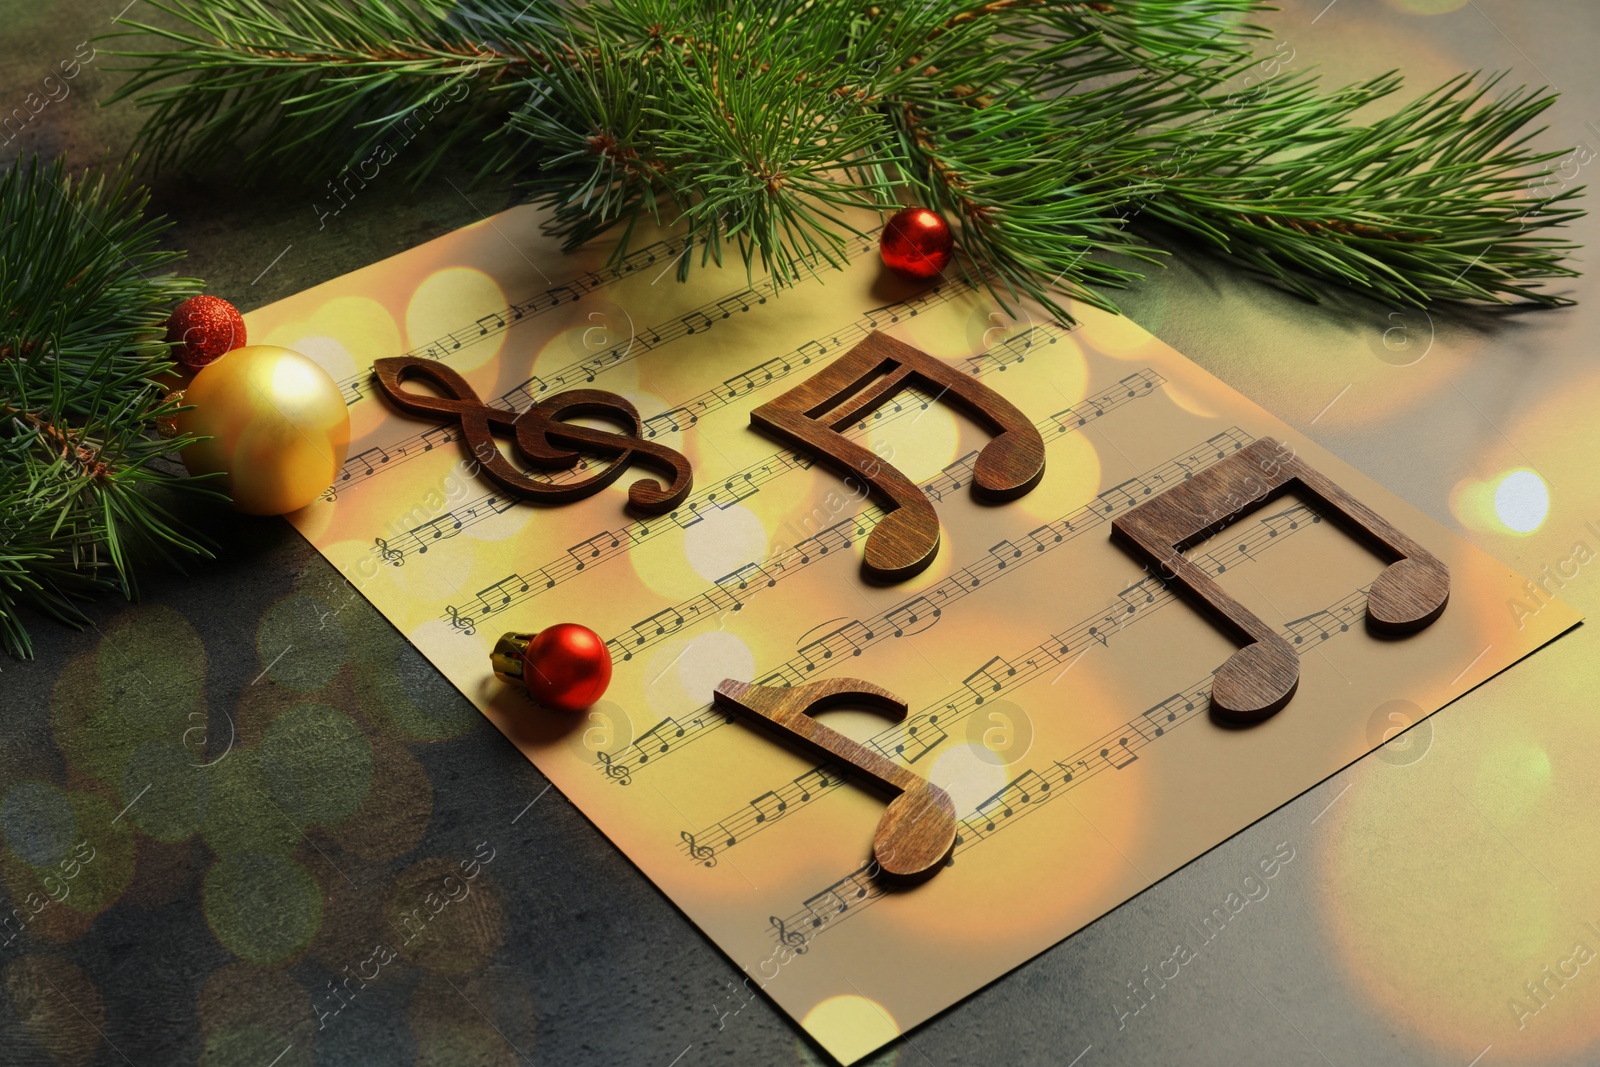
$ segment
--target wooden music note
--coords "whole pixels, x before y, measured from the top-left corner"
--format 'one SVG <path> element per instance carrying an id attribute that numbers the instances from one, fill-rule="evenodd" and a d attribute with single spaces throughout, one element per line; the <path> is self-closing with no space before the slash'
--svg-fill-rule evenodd
<path id="1" fill-rule="evenodd" d="M 1158 574 L 1169 576 L 1223 626 L 1244 642 L 1216 673 L 1212 693 L 1213 708 L 1222 715 L 1245 722 L 1261 722 L 1290 701 L 1299 681 L 1299 659 L 1289 642 L 1217 586 L 1205 571 L 1183 555 L 1184 549 L 1234 522 L 1244 512 L 1260 506 L 1292 488 L 1304 490 L 1327 507 L 1338 524 L 1391 560 L 1369 589 L 1367 605 L 1368 626 L 1381 633 L 1404 634 L 1426 628 L 1445 610 L 1451 579 L 1444 563 L 1272 438 L 1262 438 L 1113 520 L 1113 530 L 1156 566 Z"/>
<path id="2" fill-rule="evenodd" d="M 895 794 L 881 819 L 873 837 L 873 855 L 885 876 L 912 882 L 933 876 L 950 855 L 955 843 L 956 821 L 953 803 L 945 792 L 922 777 L 813 719 L 816 713 L 845 703 L 884 712 L 899 721 L 907 714 L 907 704 L 880 687 L 858 679 L 833 678 L 794 687 L 766 687 L 725 678 L 714 690 L 714 702 L 724 708 L 738 708 L 753 715 L 753 722 L 823 759 L 840 761 L 861 771 L 866 779 Z"/>
<path id="3" fill-rule="evenodd" d="M 940 543 L 939 520 L 926 495 L 898 470 L 870 450 L 840 433 L 908 388 L 920 389 L 959 405 L 996 436 L 979 453 L 973 480 L 974 493 L 1001 501 L 1023 496 L 1037 484 L 1044 471 L 1044 444 L 1038 429 L 1013 405 L 982 382 L 913 347 L 875 331 L 827 368 L 751 413 L 751 424 L 792 445 L 816 453 L 849 477 L 861 476 L 888 504 L 888 515 L 875 527 L 865 543 L 863 570 L 868 577 L 886 581 L 904 580 L 929 566 Z"/>
<path id="4" fill-rule="evenodd" d="M 692 473 L 687 459 L 672 448 L 639 438 L 640 418 L 636 408 L 623 396 L 598 390 L 570 390 L 541 400 L 519 414 L 484 405 L 468 382 L 451 368 L 415 357 L 381 358 L 373 363 L 378 382 L 389 399 L 403 411 L 428 418 L 457 420 L 462 424 L 461 441 L 468 454 L 495 484 L 525 500 L 564 503 L 587 497 L 615 481 L 631 463 L 638 461 L 671 477 L 665 486 L 651 479 L 639 479 L 629 487 L 629 503 L 646 514 L 667 511 L 681 503 L 692 489 Z M 492 437 L 495 426 L 511 434 L 518 453 L 536 467 L 547 470 L 568 470 L 580 466 L 580 451 L 608 456 L 611 460 L 588 477 L 561 483 L 531 478 L 501 454 Z M 621 433 L 565 422 L 566 418 L 592 416 L 614 421 L 625 428 Z M 432 396 L 403 389 L 404 380 L 421 377 L 444 395 Z"/>

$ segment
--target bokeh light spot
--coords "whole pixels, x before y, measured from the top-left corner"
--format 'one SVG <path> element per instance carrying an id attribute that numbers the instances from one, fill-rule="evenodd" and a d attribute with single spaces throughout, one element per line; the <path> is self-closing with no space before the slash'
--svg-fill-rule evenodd
<path id="1" fill-rule="evenodd" d="M 886 1009 L 868 997 L 845 993 L 825 999 L 812 1008 L 804 1017 L 802 1025 L 828 1051 L 843 1062 L 851 1062 L 900 1036 L 900 1029 Z"/>
<path id="2" fill-rule="evenodd" d="M 1513 532 L 1530 533 L 1543 524 L 1549 510 L 1549 495 L 1545 482 L 1534 472 L 1527 470 L 1516 470 L 1501 479 L 1495 491 L 1494 501 L 1495 513 L 1502 524 Z"/>
<path id="3" fill-rule="evenodd" d="M 243 853 L 223 858 L 206 874 L 201 899 L 207 922 L 220 943 L 240 958 L 263 964 L 284 961 L 308 948 L 322 921 L 322 895 L 314 878 L 301 866 L 281 856 L 259 853 Z"/>

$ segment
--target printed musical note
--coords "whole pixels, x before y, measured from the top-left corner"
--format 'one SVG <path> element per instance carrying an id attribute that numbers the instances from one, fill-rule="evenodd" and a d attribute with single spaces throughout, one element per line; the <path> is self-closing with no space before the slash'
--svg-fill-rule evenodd
<path id="1" fill-rule="evenodd" d="M 872 639 L 872 631 L 857 619 L 827 632 L 822 636 L 800 647 L 796 657 L 804 662 L 808 671 L 813 670 L 822 663 L 844 653 L 858 657 Z"/>
<path id="2" fill-rule="evenodd" d="M 981 704 L 984 700 L 1003 689 L 1007 678 L 1016 676 L 1016 668 L 1003 658 L 997 656 L 992 658 L 976 671 L 964 678 L 962 682 L 976 697 L 977 702 Z"/>
<path id="3" fill-rule="evenodd" d="M 638 763 L 643 764 L 653 757 L 668 753 L 673 743 L 685 736 L 685 730 L 674 718 L 668 717 L 639 737 L 631 747 L 638 753 Z"/>
<path id="4" fill-rule="evenodd" d="M 449 443 L 457 439 L 452 428 L 447 426 L 432 427 L 419 435 L 422 443 L 423 452 L 430 451 L 437 445 Z"/>
<path id="5" fill-rule="evenodd" d="M 1008 670 L 991 670 L 990 677 L 1002 683 L 1001 693 L 1024 684 L 1079 652 L 1091 632 L 1108 627 L 1113 631 L 1136 623 L 1158 606 L 1173 601 L 1173 594 L 1152 579 L 1145 580 L 1152 597 L 1146 602 L 1142 592 L 1128 596 L 1139 609 L 1135 616 L 1097 614 L 1027 651 L 1010 657 Z M 866 742 L 881 754 L 914 763 L 948 739 L 949 732 L 995 695 L 990 681 L 990 692 L 975 692 L 969 681 L 955 692 L 928 705 L 927 709 L 879 732 Z M 1113 760 L 1125 763 L 1139 745 L 1164 735 L 1166 725 L 1152 726 L 1153 708 L 1133 719 L 1122 729 L 1085 748 L 1074 760 L 1057 764 L 1065 782 L 1093 776 L 1100 769 L 1111 769 Z M 1169 699 L 1171 723 L 1179 723 L 1197 714 L 1193 701 L 1209 701 L 1209 678 L 1200 697 L 1192 693 Z M 797 660 L 759 679 L 761 685 L 802 685 L 808 678 L 794 666 Z M 1348 598 L 1328 610 L 1330 618 L 1350 625 L 1360 620 L 1361 602 Z M 762 829 L 747 819 L 741 840 Z M 1258 529 L 1248 529 L 1236 536 L 1263 539 Z M 780 787 L 779 792 L 793 802 L 793 785 Z M 946 590 L 943 584 L 930 589 L 930 596 L 938 596 Z M 960 596 L 963 583 L 956 581 L 950 592 Z"/>
<path id="6" fill-rule="evenodd" d="M 1048 667 L 1081 652 L 1084 641 L 1102 643 L 1125 622 L 1122 614 L 1100 613 L 1002 665 L 991 660 L 989 676 L 971 675 L 957 695 L 935 706 L 948 706 L 948 713 L 939 712 L 929 720 L 940 725 L 938 731 L 921 733 L 912 741 L 902 727 L 893 727 L 870 740 L 881 752 L 919 758 L 934 747 L 954 723 L 1010 686 L 1023 684 Z M 758 685 L 802 685 L 842 661 L 849 661 L 876 642 L 895 638 L 897 629 L 904 633 L 915 615 L 918 621 L 937 617 L 947 605 L 973 593 L 973 568 L 963 568 L 938 583 L 866 620 L 854 620 L 802 644 L 788 662 L 759 676 Z M 1062 535 L 1043 540 L 1043 547 L 1051 551 L 1105 522 L 1092 503 L 1047 525 Z M 626 658 L 628 647 L 654 640 L 640 624 L 608 642 Z M 1144 606 L 1149 609 L 1169 600 L 1172 595 L 1154 583 L 1152 597 Z M 1025 552 L 1007 567 L 1008 575 L 1045 553 Z M 768 568 L 770 576 L 781 577 L 799 562 L 791 559 L 782 567 Z M 1151 471 L 1175 471 L 1177 460 L 1170 460 Z"/>
<path id="7" fill-rule="evenodd" d="M 358 465 L 367 476 L 373 475 L 375 470 L 372 460 L 375 456 L 380 464 L 385 464 L 389 462 L 389 456 L 386 450 L 380 447 L 375 446 L 358 453 L 348 458 L 342 470 L 340 478 L 344 481 L 349 481 Z"/>
<path id="8" fill-rule="evenodd" d="M 768 791 L 750 801 L 750 806 L 755 812 L 755 822 L 762 823 L 780 818 L 786 813 L 788 806 L 787 801 L 780 797 L 776 792 Z"/>
<path id="9" fill-rule="evenodd" d="M 679 451 L 639 438 L 639 415 L 632 403 L 620 395 L 593 390 L 576 390 L 559 393 L 517 413 L 483 404 L 470 384 L 454 370 L 409 356 L 378 359 L 374 365 L 378 381 L 389 401 L 403 411 L 423 417 L 459 421 L 463 447 L 480 472 L 509 493 L 534 501 L 565 502 L 588 497 L 615 481 L 631 463 L 642 463 L 671 480 L 658 484 L 647 479 L 634 482 L 629 489 L 629 502 L 636 510 L 654 513 L 677 506 L 689 493 L 693 481 L 688 461 Z M 535 467 L 547 470 L 573 469 L 577 450 L 607 456 L 608 462 L 586 478 L 562 483 L 531 477 L 498 451 L 491 436 L 495 429 L 511 434 L 518 454 Z M 600 417 L 625 427 L 619 432 L 567 421 L 569 417 Z M 406 390 L 405 381 L 420 377 L 437 391 L 437 395 Z"/>
<path id="10" fill-rule="evenodd" d="M 446 610 L 450 624 L 465 635 L 470 636 L 476 633 L 473 619 L 469 616 L 462 615 L 454 605 L 448 605 Z"/>
<path id="11" fill-rule="evenodd" d="M 412 528 L 408 534 L 417 544 L 416 552 L 423 554 L 427 552 L 431 542 L 453 537 L 461 531 L 462 523 L 452 512 Z"/>
<path id="12" fill-rule="evenodd" d="M 476 594 L 484 614 L 492 614 L 509 606 L 516 591 L 527 591 L 527 583 L 521 580 L 518 575 L 514 574 L 480 590 Z"/>
<path id="13" fill-rule="evenodd" d="M 772 588 L 777 580 L 758 563 L 750 563 L 742 566 L 724 577 L 717 579 L 715 584 L 732 598 L 734 602 L 733 610 L 740 610 L 743 599 L 740 594 L 752 588 L 752 584 L 758 588 Z"/>
<path id="14" fill-rule="evenodd" d="M 1115 745 L 1102 748 L 1098 751 L 1098 756 L 1114 769 L 1121 770 L 1138 760 L 1138 756 L 1129 750 L 1128 738 L 1124 736 L 1118 739 Z"/>
<path id="15" fill-rule="evenodd" d="M 588 272 L 567 284 L 553 288 L 540 296 L 508 306 L 503 312 L 492 313 L 476 320 L 478 331 L 472 342 L 507 329 L 507 316 L 513 323 L 555 307 L 565 294 L 572 301 L 613 284 L 625 276 L 626 270 L 607 269 L 596 272 Z M 458 351 L 462 344 L 454 332 L 443 337 L 429 340 L 402 355 L 441 360 L 449 352 Z M 370 370 L 338 381 L 339 388 L 346 394 L 348 403 L 355 403 L 365 396 L 363 389 L 370 374 Z M 658 242 L 637 253 L 651 261 L 671 246 L 665 242 Z M 624 265 L 632 269 L 627 263 L 634 258 L 630 255 Z"/>
<path id="16" fill-rule="evenodd" d="M 894 637 L 910 636 L 923 632 L 937 623 L 942 616 L 942 609 L 934 604 L 927 596 L 919 595 L 907 602 L 885 611 L 883 617 L 890 627 Z"/>
<path id="17" fill-rule="evenodd" d="M 1013 818 L 1020 807 L 1031 803 L 1036 795 L 1048 792 L 1049 784 L 1034 771 L 1029 770 L 1007 784 L 993 795 L 978 803 L 975 810 L 987 833 L 995 832 L 998 822 Z"/>
<path id="18" fill-rule="evenodd" d="M 972 813 L 960 819 L 951 862 L 964 851 L 977 846 L 1016 822 L 1025 812 L 1094 780 L 1099 771 L 1126 767 L 1138 757 L 1132 750 L 1163 736 L 1176 726 L 1202 716 L 1211 694 L 1211 677 L 1205 678 L 1139 714 L 1127 724 L 1130 732 L 1101 739 L 1063 759 L 1053 760 L 1049 774 L 1028 770 L 995 794 L 976 805 Z M 871 882 L 871 864 L 866 864 L 801 903 L 799 911 L 782 920 L 786 927 L 812 928 L 813 937 L 884 897 L 884 890 Z M 1337 618 L 1360 619 L 1369 595 L 1367 587 L 1349 594 L 1323 611 Z M 1146 734 L 1138 729 L 1155 721 L 1165 724 Z M 1329 640 L 1341 632 L 1334 628 L 1316 639 Z M 857 895 L 854 886 L 867 890 Z"/>
<path id="19" fill-rule="evenodd" d="M 628 346 L 615 349 L 599 360 L 586 359 L 529 380 L 496 398 L 493 405 L 518 409 L 536 402 L 548 392 L 593 382 L 598 371 L 621 365 L 688 334 L 680 318 L 665 323 L 641 328 Z M 811 364 L 817 342 L 806 342 L 791 356 L 779 357 L 761 364 L 759 376 L 752 371 L 752 387 L 765 387 L 797 367 Z M 700 416 L 733 401 L 726 388 L 709 390 L 685 402 L 679 410 L 695 413 L 683 426 L 693 426 Z M 356 464 L 354 457 L 346 463 L 337 480 L 342 484 L 360 482 L 389 467 Z M 864 337 L 869 330 L 861 317 L 829 336 L 835 350 L 844 343 L 838 339 Z M 941 287 L 942 292 L 919 296 L 918 301 L 947 301 L 971 289 L 969 284 L 963 280 Z M 418 455 L 425 451 L 419 435 L 394 444 L 396 464 L 412 457 L 414 444 Z M 405 357 L 441 359 L 446 353 L 436 345 L 412 350 Z M 758 294 L 755 304 L 763 304 L 774 289 L 774 283 L 764 282 L 751 291 Z M 714 301 L 697 314 L 708 324 L 712 321 L 706 308 L 715 308 Z M 551 481 L 561 482 L 558 471 Z"/>
<path id="20" fill-rule="evenodd" d="M 379 551 L 382 561 L 395 566 L 404 565 L 404 554 L 399 550 L 391 548 L 384 538 L 374 538 L 376 547 Z"/>
<path id="21" fill-rule="evenodd" d="M 577 569 L 582 570 L 592 562 L 606 558 L 621 550 L 625 535 L 617 531 L 609 531 L 594 536 L 568 548 L 567 552 L 576 562 Z"/>
<path id="22" fill-rule="evenodd" d="M 800 803 L 810 802 L 814 794 L 820 795 L 824 791 L 832 789 L 842 783 L 844 777 L 842 773 L 819 767 L 809 770 L 794 779 L 794 784 L 798 791 Z"/>
<path id="23" fill-rule="evenodd" d="M 868 742 L 881 752 L 901 758 L 910 763 L 916 763 L 925 755 L 939 747 L 950 736 L 939 724 L 939 715 L 935 714 L 909 716 L 900 727 L 886 738 L 881 736 Z"/>

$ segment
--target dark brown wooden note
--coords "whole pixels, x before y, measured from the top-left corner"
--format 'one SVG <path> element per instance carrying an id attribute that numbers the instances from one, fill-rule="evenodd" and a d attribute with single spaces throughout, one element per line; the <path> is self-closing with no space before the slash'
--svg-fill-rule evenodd
<path id="1" fill-rule="evenodd" d="M 907 704 L 879 686 L 858 679 L 834 678 L 792 687 L 766 687 L 726 679 L 715 688 L 714 703 L 753 714 L 753 721 L 820 758 L 845 763 L 894 796 L 879 823 L 873 838 L 873 856 L 885 876 L 902 881 L 918 881 L 935 875 L 953 850 L 957 820 L 950 796 L 924 778 L 813 719 L 818 711 L 847 704 L 884 712 L 897 721 L 907 714 Z"/>
<path id="2" fill-rule="evenodd" d="M 1265 720 L 1291 700 L 1299 681 L 1299 660 L 1289 642 L 1217 586 L 1207 573 L 1184 556 L 1185 549 L 1291 488 L 1302 489 L 1323 504 L 1337 523 L 1391 561 L 1369 589 L 1367 607 L 1368 626 L 1383 634 L 1405 634 L 1426 628 L 1445 610 L 1451 579 L 1444 563 L 1274 439 L 1264 437 L 1113 521 L 1113 530 L 1156 565 L 1162 578 L 1174 580 L 1244 644 L 1215 674 L 1211 702 L 1218 713 L 1245 723 Z"/>
<path id="3" fill-rule="evenodd" d="M 564 503 L 584 498 L 613 483 L 634 461 L 650 467 L 671 478 L 665 487 L 652 479 L 642 479 L 629 486 L 629 503 L 640 512 L 659 513 L 680 504 L 692 489 L 692 471 L 686 458 L 674 450 L 639 437 L 640 415 L 626 397 L 590 388 L 562 392 L 537 403 L 519 414 L 483 404 L 469 383 L 451 368 L 427 359 L 407 356 L 380 359 L 373 363 L 378 382 L 391 402 L 401 410 L 424 417 L 461 422 L 463 447 L 493 482 L 526 501 Z M 588 478 L 559 483 L 532 478 L 512 464 L 498 449 L 492 435 L 496 427 L 510 434 L 518 453 L 537 469 L 564 470 L 576 466 L 583 452 L 609 457 L 609 462 Z M 625 427 L 621 433 L 569 423 L 565 419 L 585 416 L 601 418 Z M 445 395 L 433 396 L 404 389 L 403 381 L 420 377 Z"/>
<path id="4" fill-rule="evenodd" d="M 869 577 L 885 581 L 899 581 L 923 571 L 933 559 L 940 541 L 939 519 L 931 503 L 912 481 L 869 449 L 845 437 L 840 430 L 865 418 L 905 388 L 914 385 L 960 406 L 996 437 L 981 450 L 976 465 L 972 491 L 979 496 L 1004 501 L 1023 495 L 1036 485 L 1044 472 L 1044 445 L 1039 432 L 1016 407 L 980 381 L 921 351 L 880 332 L 874 332 L 820 373 L 751 412 L 751 424 L 798 448 L 818 456 L 846 475 L 863 479 L 887 506 L 889 513 L 868 535 L 862 568 Z"/>

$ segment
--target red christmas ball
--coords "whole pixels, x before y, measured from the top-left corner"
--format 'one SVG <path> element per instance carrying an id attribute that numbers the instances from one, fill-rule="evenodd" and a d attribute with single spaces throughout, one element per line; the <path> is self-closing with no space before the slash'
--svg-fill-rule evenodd
<path id="1" fill-rule="evenodd" d="M 213 362 L 226 353 L 246 344 L 246 329 L 241 314 L 231 303 L 219 297 L 207 295 L 198 295 L 185 300 L 176 307 L 167 322 L 166 341 L 175 344 L 174 355 L 186 367 L 197 370 Z"/>
<path id="2" fill-rule="evenodd" d="M 605 642 L 592 630 L 579 624 L 561 623 L 542 629 L 524 648 L 522 680 L 532 695 L 543 704 L 565 711 L 582 711 L 603 697 L 612 675 L 612 659 Z"/>
<path id="3" fill-rule="evenodd" d="M 885 265 L 903 276 L 917 280 L 925 280 L 939 276 L 952 256 L 953 236 L 949 225 L 941 215 L 927 208 L 909 207 L 895 214 L 884 227 L 880 239 L 880 254 Z"/>

